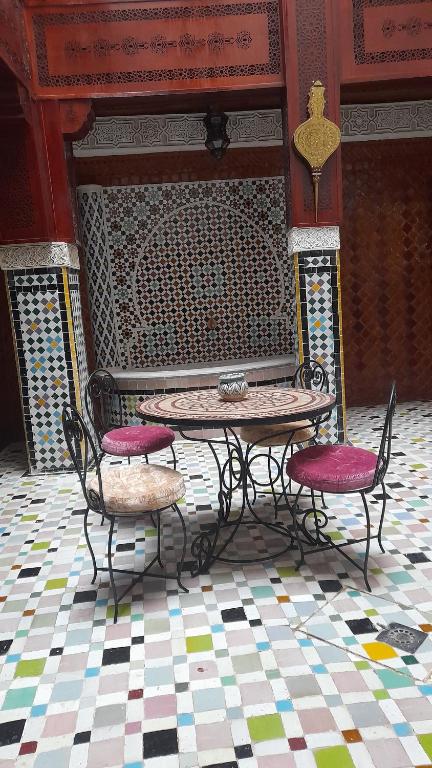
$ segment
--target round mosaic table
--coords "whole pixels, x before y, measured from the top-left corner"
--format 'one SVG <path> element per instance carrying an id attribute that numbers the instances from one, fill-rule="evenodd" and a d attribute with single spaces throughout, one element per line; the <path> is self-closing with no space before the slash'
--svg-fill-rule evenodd
<path id="1" fill-rule="evenodd" d="M 137 407 L 137 414 L 150 421 L 185 428 L 229 428 L 259 424 L 267 425 L 315 418 L 331 410 L 335 403 L 335 397 L 323 392 L 304 389 L 265 387 L 250 388 L 247 399 L 237 402 L 226 402 L 220 399 L 217 389 L 196 390 L 153 396 L 148 398 Z"/>
<path id="2" fill-rule="evenodd" d="M 217 519 L 212 529 L 199 533 L 192 542 L 191 552 L 195 565 L 190 569 L 193 574 L 204 572 L 216 561 L 229 562 L 234 564 L 257 563 L 278 557 L 290 549 L 297 548 L 291 525 L 277 520 L 271 521 L 261 518 L 255 507 L 256 495 L 251 499 L 249 483 L 250 475 L 250 463 L 234 428 L 243 426 L 284 424 L 306 420 L 312 423 L 322 419 L 335 407 L 335 396 L 319 391 L 293 388 L 259 387 L 250 389 L 246 399 L 238 402 L 226 402 L 221 399 L 216 389 L 189 391 L 151 396 L 137 406 L 137 414 L 145 421 L 169 425 L 177 429 L 184 439 L 207 444 L 211 450 L 218 470 L 219 482 Z M 282 550 L 261 557 L 231 558 L 225 555 L 226 549 L 243 523 L 251 523 L 265 527 L 281 535 L 285 540 Z M 224 438 L 193 437 L 193 430 L 210 428 L 222 429 Z M 233 497 L 236 492 L 240 492 L 240 508 L 235 516 L 231 515 Z M 221 447 L 224 453 L 221 459 Z M 244 517 L 247 510 L 250 514 Z"/>

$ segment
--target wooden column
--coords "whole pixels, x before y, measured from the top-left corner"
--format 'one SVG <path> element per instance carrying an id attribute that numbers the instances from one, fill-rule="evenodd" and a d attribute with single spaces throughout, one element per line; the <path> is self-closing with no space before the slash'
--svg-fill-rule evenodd
<path id="1" fill-rule="evenodd" d="M 341 179 L 341 158 L 340 149 L 330 158 L 323 170 L 320 183 L 318 222 L 315 222 L 312 180 L 309 169 L 295 151 L 292 141 L 293 134 L 298 125 L 309 117 L 307 107 L 309 89 L 315 80 L 320 80 L 326 88 L 326 117 L 339 125 L 340 121 L 340 89 L 338 60 L 339 42 L 334 0 L 281 0 L 282 19 L 281 30 L 283 39 L 285 87 L 285 114 L 287 133 L 286 140 L 290 203 L 289 214 L 291 227 L 332 226 L 340 224 L 342 212 Z"/>
<path id="2" fill-rule="evenodd" d="M 309 91 L 314 81 L 320 80 L 326 88 L 326 117 L 338 124 L 340 120 L 339 82 L 338 69 L 339 41 L 337 27 L 335 0 L 281 0 L 282 22 L 282 47 L 284 51 L 285 95 L 284 103 L 286 180 L 287 218 L 289 225 L 289 256 L 293 257 L 297 299 L 298 361 L 315 361 L 323 365 L 329 376 L 330 388 L 337 396 L 337 405 L 331 420 L 322 430 L 322 441 L 335 442 L 344 440 L 346 436 L 344 395 L 339 256 L 339 226 L 341 219 L 341 166 L 340 149 L 332 156 L 324 167 L 320 181 L 318 215 L 315 222 L 314 198 L 311 172 L 295 151 L 292 139 L 295 129 L 309 117 L 307 109 Z"/>
<path id="3" fill-rule="evenodd" d="M 69 103 L 61 104 L 55 101 L 34 102 L 20 85 L 16 90 L 18 101 L 9 117 L 0 117 L 0 159 L 4 160 L 3 166 L 7 192 L 0 215 L 0 267 L 5 271 L 17 366 L 29 467 L 32 472 L 49 472 L 71 468 L 70 458 L 64 442 L 61 421 L 62 406 L 66 401 L 82 408 L 83 390 L 88 376 L 79 287 L 79 267 L 74 206 L 74 193 L 70 179 L 68 151 L 65 135 L 73 134 L 74 122 Z M 75 114 L 89 112 L 87 108 L 75 110 Z"/>

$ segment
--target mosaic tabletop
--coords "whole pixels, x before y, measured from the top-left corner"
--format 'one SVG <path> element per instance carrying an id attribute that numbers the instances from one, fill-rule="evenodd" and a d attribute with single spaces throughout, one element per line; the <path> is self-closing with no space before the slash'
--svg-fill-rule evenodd
<path id="1" fill-rule="evenodd" d="M 288 420 L 312 418 L 331 410 L 335 403 L 335 396 L 321 392 L 295 388 L 259 387 L 249 390 L 248 397 L 241 401 L 228 402 L 221 399 L 216 389 L 190 391 L 152 396 L 137 406 L 138 415 L 145 417 L 154 422 L 206 426 L 238 426 L 257 423 L 281 423 Z"/>

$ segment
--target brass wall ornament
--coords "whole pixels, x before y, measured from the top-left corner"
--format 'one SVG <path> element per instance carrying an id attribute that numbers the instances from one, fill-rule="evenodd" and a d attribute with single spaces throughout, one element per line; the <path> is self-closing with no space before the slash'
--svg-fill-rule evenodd
<path id="1" fill-rule="evenodd" d="M 315 212 L 315 222 L 318 222 L 318 209 L 319 183 L 322 169 L 329 158 L 336 150 L 340 144 L 341 138 L 339 127 L 334 123 L 324 117 L 325 97 L 324 98 L 325 86 L 318 80 L 313 83 L 309 93 L 308 110 L 310 118 L 299 125 L 295 131 L 293 139 L 296 150 L 304 158 L 311 169 L 314 192 Z"/>

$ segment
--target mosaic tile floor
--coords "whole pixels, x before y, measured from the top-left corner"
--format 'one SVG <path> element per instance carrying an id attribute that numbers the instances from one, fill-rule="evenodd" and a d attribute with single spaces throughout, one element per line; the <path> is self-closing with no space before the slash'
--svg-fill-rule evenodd
<path id="1" fill-rule="evenodd" d="M 135 587 L 122 606 L 118 625 L 112 623 L 113 607 L 105 575 L 91 586 L 91 564 L 82 532 L 82 498 L 74 475 L 27 477 L 20 450 L 4 452 L 0 463 L 1 529 L 0 650 L 3 662 L 0 677 L 0 768 L 202 768 L 400 768 L 432 766 L 432 657 L 430 637 L 411 655 L 375 640 L 378 632 L 394 620 L 432 633 L 432 408 L 426 403 L 398 407 L 384 533 L 386 555 L 373 542 L 371 562 L 373 595 L 366 594 L 360 572 L 335 553 L 312 556 L 298 573 L 293 552 L 262 566 L 216 566 L 210 574 L 186 581 L 190 594 L 179 593 L 175 583 L 148 581 Z M 179 467 L 189 476 L 185 504 L 191 535 L 211 522 L 211 504 L 216 505 L 213 464 L 206 448 L 178 442 Z M 133 528 L 122 525 L 116 536 L 116 564 L 129 567 L 155 549 L 155 529 L 142 523 Z M 362 534 L 361 499 L 328 496 L 333 537 Z M 370 408 L 350 412 L 350 438 L 367 447 L 377 446 L 383 417 L 383 410 Z M 273 544 L 272 535 L 244 527 L 236 551 L 265 550 Z M 168 522 L 164 530 L 164 550 L 173 558 L 180 532 Z M 96 522 L 90 531 L 96 552 L 102 560 L 107 531 Z M 377 521 L 381 501 L 378 492 L 372 504 L 373 523 Z M 265 511 L 268 496 L 258 500 Z"/>

